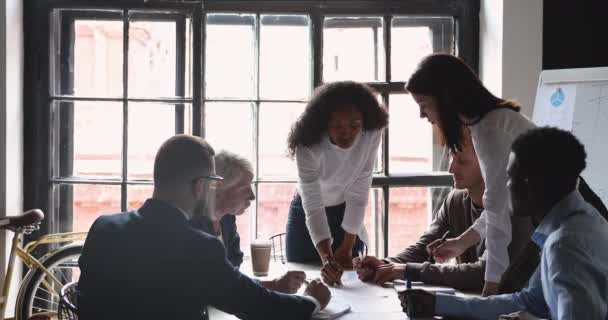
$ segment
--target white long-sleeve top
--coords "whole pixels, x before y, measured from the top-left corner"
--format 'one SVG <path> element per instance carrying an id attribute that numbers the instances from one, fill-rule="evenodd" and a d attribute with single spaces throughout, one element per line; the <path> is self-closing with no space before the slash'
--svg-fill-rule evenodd
<path id="1" fill-rule="evenodd" d="M 485 280 L 491 282 L 498 283 L 509 264 L 508 246 L 511 241 L 511 223 L 510 219 L 511 211 L 507 186 L 507 165 L 512 143 L 519 135 L 536 126 L 524 115 L 509 109 L 497 109 L 490 112 L 478 123 L 470 127 L 474 147 L 476 151 L 485 185 L 483 200 L 484 209 L 479 219 L 474 222 L 472 228 L 479 233 L 480 237 L 485 240 L 487 257 L 485 275 Z"/>
<path id="2" fill-rule="evenodd" d="M 371 131 L 362 131 L 357 137 L 352 146 L 347 149 L 343 149 L 331 143 L 328 136 L 324 136 L 320 142 L 310 147 L 300 146 L 296 148 L 295 157 L 298 170 L 298 191 L 301 197 L 306 217 L 306 223 L 312 240 L 315 245 L 326 239 L 332 239 L 324 207 L 345 203 L 345 212 L 341 227 L 347 232 L 358 235 L 361 240 L 367 244 L 369 243 L 366 231 L 363 224 L 371 185 L 373 168 L 381 138 L 382 130 L 373 130 Z"/>

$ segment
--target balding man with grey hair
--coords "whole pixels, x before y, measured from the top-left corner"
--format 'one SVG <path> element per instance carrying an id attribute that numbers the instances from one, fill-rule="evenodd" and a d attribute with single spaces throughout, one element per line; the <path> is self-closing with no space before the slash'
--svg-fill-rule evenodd
<path id="1" fill-rule="evenodd" d="M 243 263 L 243 254 L 240 247 L 240 238 L 236 223 L 236 216 L 242 215 L 255 199 L 252 185 L 254 174 L 251 163 L 243 157 L 231 152 L 224 150 L 215 155 L 216 173 L 224 178 L 216 191 L 215 202 L 215 209 L 211 214 L 202 209 L 196 210 L 199 214 L 192 219 L 192 224 L 197 228 L 218 238 L 224 245 L 228 259 L 237 269 Z M 285 293 L 295 293 L 303 285 L 306 275 L 301 271 L 290 271 L 277 279 L 259 282 L 266 288 Z"/>

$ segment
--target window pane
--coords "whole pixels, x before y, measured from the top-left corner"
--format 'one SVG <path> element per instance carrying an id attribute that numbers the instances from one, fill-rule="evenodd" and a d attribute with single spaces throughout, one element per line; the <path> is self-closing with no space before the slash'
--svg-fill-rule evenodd
<path id="1" fill-rule="evenodd" d="M 69 79 L 68 68 L 58 66 L 59 73 L 63 76 L 63 80 L 59 82 L 60 94 L 93 97 L 117 97 L 122 96 L 123 29 L 122 21 L 86 20 L 75 20 L 74 29 L 73 57 L 69 56 L 70 52 L 61 52 L 62 60 L 67 61 L 72 60 L 73 66 L 73 84 Z"/>
<path id="2" fill-rule="evenodd" d="M 121 198 L 120 186 L 108 185 L 97 185 L 81 184 L 71 185 L 63 184 L 61 185 L 55 185 L 53 189 L 54 200 L 56 211 L 53 216 L 68 219 L 59 223 L 60 231 L 70 231 L 87 232 L 96 218 L 102 215 L 121 212 L 120 200 Z M 72 218 L 70 221 L 70 214 Z"/>
<path id="3" fill-rule="evenodd" d="M 410 245 L 415 243 L 423 233 L 427 230 L 432 218 L 434 210 L 437 210 L 450 188 L 410 187 L 405 188 L 391 188 L 389 196 L 389 257 L 397 254 Z"/>
<path id="4" fill-rule="evenodd" d="M 205 137 L 216 151 L 227 150 L 240 155 L 253 162 L 253 139 L 254 135 L 253 128 L 253 113 L 252 115 L 253 103 L 214 102 L 216 103 L 205 103 Z"/>
<path id="5" fill-rule="evenodd" d="M 122 103 L 78 101 L 76 102 L 53 102 L 53 112 L 52 116 L 53 128 L 53 142 L 56 151 L 54 155 L 56 160 L 53 167 L 54 176 L 71 177 L 71 176 L 93 178 L 116 178 L 121 176 L 122 132 Z"/>
<path id="6" fill-rule="evenodd" d="M 176 133 L 176 106 L 172 104 L 150 103 L 139 103 L 131 102 L 128 106 L 129 120 L 128 124 L 129 128 L 128 137 L 128 175 L 130 179 L 141 179 L 152 180 L 154 158 L 161 144 Z M 191 108 L 189 104 L 184 107 L 185 121 L 187 124 L 190 120 Z"/>
<path id="7" fill-rule="evenodd" d="M 306 104 L 300 103 L 262 103 L 260 106 L 259 129 L 259 168 L 260 172 L 259 176 L 265 178 L 281 178 L 290 177 L 295 179 L 297 174 L 295 162 L 287 157 L 287 138 L 292 125 L 304 110 Z"/>
<path id="8" fill-rule="evenodd" d="M 142 206 L 146 199 L 151 198 L 153 191 L 153 185 L 127 185 L 127 210 L 134 210 L 138 209 Z"/>
<path id="9" fill-rule="evenodd" d="M 309 31 L 310 25 L 310 19 L 306 16 L 264 15 L 261 18 L 260 43 L 260 96 L 264 98 L 287 99 L 305 99 L 309 96 L 311 89 L 311 44 Z"/>
<path id="10" fill-rule="evenodd" d="M 433 52 L 432 39 L 432 33 L 429 27 L 423 26 L 409 27 L 399 27 L 394 24 L 398 25 L 401 19 L 395 18 L 393 21 L 393 27 L 391 31 L 391 72 L 392 80 L 399 81 L 407 81 L 423 57 Z"/>
<path id="11" fill-rule="evenodd" d="M 272 236 L 277 234 L 286 232 L 286 227 L 288 212 L 296 187 L 295 183 L 286 184 L 280 183 L 261 183 L 258 187 L 258 224 L 257 237 L 261 239 L 268 239 Z"/>
<path id="12" fill-rule="evenodd" d="M 390 115 L 389 132 L 389 148 L 390 162 L 389 166 L 391 174 L 399 173 L 426 172 L 432 170 L 433 156 L 433 130 L 431 124 L 425 119 L 419 118 L 419 110 L 418 106 L 410 95 L 402 94 L 396 94 L 390 96 L 389 102 L 390 106 L 389 111 Z"/>
<path id="13" fill-rule="evenodd" d="M 385 81 L 383 30 L 383 21 L 381 17 L 334 17 L 325 19 L 323 35 L 323 80 L 327 82 L 339 80 L 370 81 Z"/>
<path id="14" fill-rule="evenodd" d="M 129 84 L 128 89 L 130 97 L 172 97 L 176 95 L 176 23 L 171 21 L 132 21 L 129 25 L 129 61 L 128 68 Z"/>
<path id="15" fill-rule="evenodd" d="M 255 15 L 224 14 L 207 14 L 205 54 L 205 90 L 207 98 L 255 98 L 255 77 Z"/>

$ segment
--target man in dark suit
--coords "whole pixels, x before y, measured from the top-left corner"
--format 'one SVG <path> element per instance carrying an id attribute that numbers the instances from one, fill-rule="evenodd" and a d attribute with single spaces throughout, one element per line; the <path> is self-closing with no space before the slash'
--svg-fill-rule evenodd
<path id="1" fill-rule="evenodd" d="M 201 319 L 201 309 L 209 305 L 245 319 L 309 319 L 314 312 L 325 307 L 330 299 L 329 289 L 315 280 L 307 287 L 303 296 L 287 295 L 268 290 L 242 274 L 227 260 L 223 246 L 218 239 L 192 227 L 188 220 L 192 217 L 194 208 L 203 206 L 207 210 L 213 211 L 214 191 L 221 177 L 215 176 L 214 151 L 204 140 L 194 136 L 178 135 L 167 140 L 161 147 L 156 155 L 154 167 L 154 194 L 139 210 L 99 217 L 91 228 L 79 261 L 81 272 L 78 288 L 79 315 L 81 320 L 101 319 Z"/>

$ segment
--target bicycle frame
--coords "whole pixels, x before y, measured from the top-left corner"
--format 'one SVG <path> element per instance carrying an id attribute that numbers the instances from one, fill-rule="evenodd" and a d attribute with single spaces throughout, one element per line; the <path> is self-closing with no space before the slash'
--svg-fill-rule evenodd
<path id="1" fill-rule="evenodd" d="M 15 257 L 19 257 L 29 270 L 41 269 L 48 277 L 52 283 L 43 280 L 42 285 L 53 295 L 59 297 L 59 292 L 53 289 L 52 282 L 61 287 L 62 284 L 49 270 L 45 268 L 43 264 L 31 254 L 34 249 L 43 244 L 49 244 L 66 242 L 83 241 L 86 239 L 87 232 L 77 232 L 50 234 L 46 235 L 35 241 L 30 242 L 23 248 L 22 233 L 17 231 L 13 237 L 8 265 L 0 299 L 0 320 L 4 320 L 7 303 L 15 260 Z M 56 249 L 46 254 L 51 255 Z"/>

